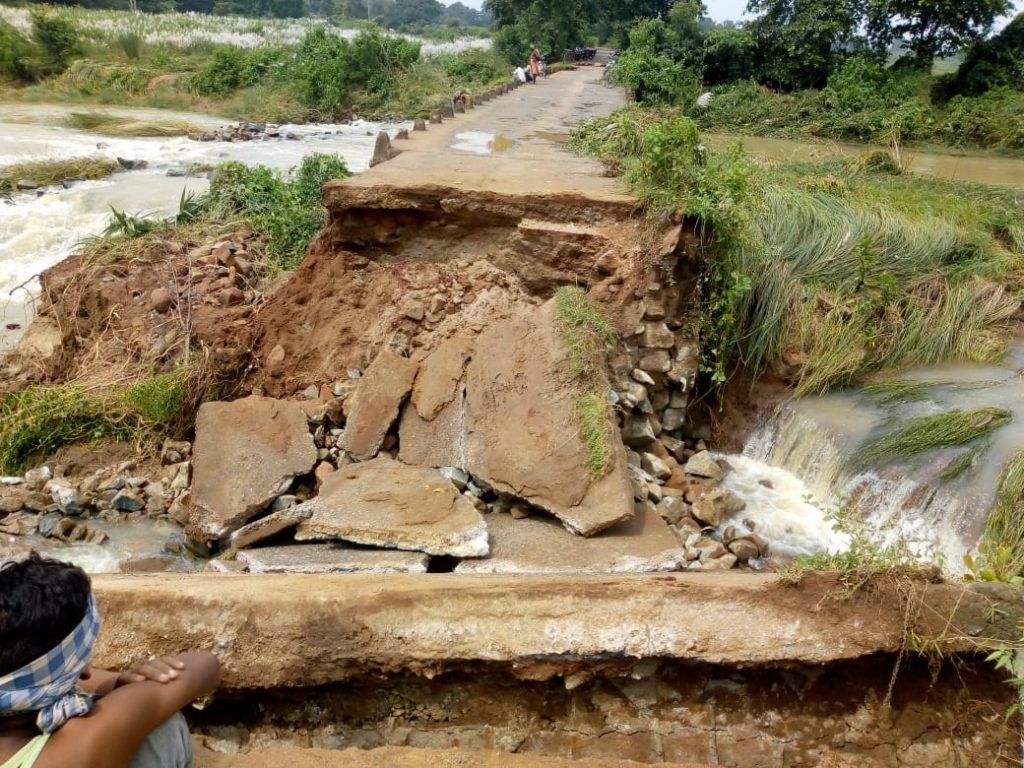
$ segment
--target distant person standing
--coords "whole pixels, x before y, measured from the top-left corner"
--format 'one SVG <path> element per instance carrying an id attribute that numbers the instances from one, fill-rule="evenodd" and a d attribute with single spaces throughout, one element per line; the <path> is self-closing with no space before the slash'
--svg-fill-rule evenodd
<path id="1" fill-rule="evenodd" d="M 533 83 L 536 84 L 540 71 L 541 51 L 535 46 L 533 46 L 530 55 L 530 70 Z"/>

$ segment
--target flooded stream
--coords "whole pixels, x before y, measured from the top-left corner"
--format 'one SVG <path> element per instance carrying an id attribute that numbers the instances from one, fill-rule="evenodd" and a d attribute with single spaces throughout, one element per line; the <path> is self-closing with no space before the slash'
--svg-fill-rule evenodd
<path id="1" fill-rule="evenodd" d="M 349 124 L 284 125 L 279 129 L 282 137 L 292 134 L 297 138 L 242 142 L 198 142 L 185 138 L 113 138 L 62 126 L 72 108 L 37 105 L 7 105 L 0 123 L 0 166 L 29 161 L 86 157 L 145 161 L 149 166 L 142 170 L 120 172 L 104 180 L 72 183 L 68 189 L 59 188 L 17 195 L 11 201 L 0 201 L 0 351 L 9 348 L 19 338 L 30 317 L 32 298 L 38 287 L 34 277 L 72 253 L 76 244 L 102 230 L 112 208 L 162 217 L 175 212 L 183 192 L 201 192 L 208 184 L 206 177 L 186 176 L 191 166 L 212 166 L 227 160 L 282 169 L 298 165 L 307 153 L 337 153 L 344 157 L 351 171 L 362 171 L 368 167 L 377 133 L 392 126 L 359 121 Z M 129 115 L 141 120 L 184 120 L 209 130 L 228 123 L 208 116 L 145 110 L 103 109 L 107 113 Z"/>
<path id="2" fill-rule="evenodd" d="M 963 155 L 920 151 L 906 147 L 902 152 L 910 171 L 946 180 L 987 184 L 1024 189 L 1024 159 L 1002 158 L 994 156 Z M 757 158 L 770 161 L 803 162 L 820 161 L 836 157 L 857 157 L 871 151 L 889 152 L 888 147 L 834 142 L 814 142 L 774 138 L 710 134 L 708 140 L 713 147 L 720 148 L 740 138 L 747 152 Z"/>

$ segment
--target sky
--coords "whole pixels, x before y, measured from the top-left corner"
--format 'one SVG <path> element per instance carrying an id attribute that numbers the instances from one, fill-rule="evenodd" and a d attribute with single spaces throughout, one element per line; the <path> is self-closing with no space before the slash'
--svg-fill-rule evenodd
<path id="1" fill-rule="evenodd" d="M 708 10 L 708 15 L 716 21 L 739 20 L 742 16 L 747 4 L 747 0 L 704 0 Z M 460 0 L 466 5 L 480 9 L 483 0 Z M 1024 0 L 1015 0 L 1015 5 L 1018 12 L 1024 11 Z M 447 3 L 455 2 L 453 0 L 441 0 Z M 1005 20 L 997 26 L 1001 27 L 1005 25 Z"/>

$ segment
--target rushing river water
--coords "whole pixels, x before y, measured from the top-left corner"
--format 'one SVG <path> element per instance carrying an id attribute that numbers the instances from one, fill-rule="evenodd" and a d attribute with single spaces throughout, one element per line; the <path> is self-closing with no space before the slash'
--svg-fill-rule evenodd
<path id="1" fill-rule="evenodd" d="M 69 188 L 19 195 L 10 201 L 0 201 L 0 351 L 10 347 L 22 333 L 31 312 L 31 300 L 38 286 L 33 278 L 71 253 L 77 243 L 103 229 L 112 208 L 163 217 L 176 211 L 182 192 L 205 190 L 208 180 L 200 177 L 169 177 L 168 172 L 181 173 L 194 164 L 213 165 L 228 160 L 283 169 L 298 165 L 307 153 L 339 153 L 354 172 L 368 168 L 377 132 L 396 127 L 370 123 L 281 126 L 281 135 L 294 134 L 300 139 L 241 142 L 198 142 L 183 138 L 110 138 L 61 126 L 70 109 L 40 105 L 5 105 L 0 127 L 0 166 L 29 161 L 82 157 L 121 158 L 147 161 L 147 169 L 117 173 L 105 180 L 74 183 Z M 213 118 L 149 110 L 108 110 L 104 112 L 130 115 L 138 119 L 186 120 L 202 128 L 214 128 L 227 122 Z"/>

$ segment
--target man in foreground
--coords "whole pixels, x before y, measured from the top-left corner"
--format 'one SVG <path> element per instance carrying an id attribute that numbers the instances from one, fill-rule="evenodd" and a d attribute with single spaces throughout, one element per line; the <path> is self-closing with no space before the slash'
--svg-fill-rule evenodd
<path id="1" fill-rule="evenodd" d="M 212 653 L 190 653 L 147 662 L 127 674 L 90 669 L 89 663 L 101 625 L 88 578 L 81 568 L 31 555 L 27 560 L 0 566 L 0 768 L 193 768 L 191 740 L 180 709 L 213 691 L 219 679 L 219 662 Z"/>

